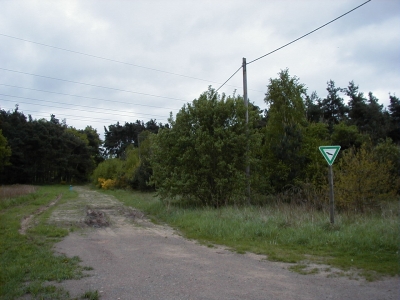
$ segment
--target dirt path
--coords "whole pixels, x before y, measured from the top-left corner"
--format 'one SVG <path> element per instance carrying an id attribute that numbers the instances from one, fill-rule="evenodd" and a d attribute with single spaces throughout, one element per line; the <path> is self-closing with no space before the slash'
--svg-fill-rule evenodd
<path id="1" fill-rule="evenodd" d="M 51 217 L 51 222 L 72 223 L 82 224 L 85 219 L 88 204 L 92 210 L 103 211 L 112 226 L 99 228 L 89 228 L 81 232 L 72 233 L 61 242 L 56 245 L 55 250 L 70 256 L 78 256 L 83 260 L 83 264 L 94 268 L 89 277 L 78 280 L 65 281 L 61 283 L 73 296 L 80 295 L 89 290 L 99 290 L 102 299 L 286 299 L 399 299 L 399 278 L 394 278 L 370 283 L 363 280 L 351 280 L 345 277 L 329 278 L 324 274 L 302 275 L 289 271 L 287 264 L 266 261 L 260 256 L 250 254 L 242 255 L 220 248 L 209 248 L 183 238 L 176 232 L 167 226 L 155 225 L 140 216 L 140 212 L 129 210 L 122 205 L 116 199 L 85 188 L 76 188 L 80 195 L 76 202 L 59 205 Z"/>
<path id="2" fill-rule="evenodd" d="M 61 199 L 62 195 L 61 193 L 56 199 L 51 202 L 47 205 L 43 206 L 38 209 L 32 214 L 28 216 L 25 216 L 21 221 L 21 228 L 19 229 L 19 233 L 23 235 L 25 235 L 27 230 L 31 227 L 31 223 L 34 217 L 42 213 L 48 209 L 53 206 Z"/>

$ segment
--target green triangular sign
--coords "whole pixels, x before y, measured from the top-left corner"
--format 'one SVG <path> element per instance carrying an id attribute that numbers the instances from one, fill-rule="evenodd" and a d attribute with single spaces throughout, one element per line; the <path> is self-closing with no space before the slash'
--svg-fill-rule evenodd
<path id="1" fill-rule="evenodd" d="M 330 166 L 331 165 L 332 165 L 338 154 L 340 150 L 341 146 L 320 146 L 319 149 L 322 154 Z"/>

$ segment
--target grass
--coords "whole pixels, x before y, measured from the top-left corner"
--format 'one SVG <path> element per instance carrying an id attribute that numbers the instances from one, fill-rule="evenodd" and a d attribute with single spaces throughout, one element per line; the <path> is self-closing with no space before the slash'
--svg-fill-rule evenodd
<path id="1" fill-rule="evenodd" d="M 77 279 L 83 276 L 84 267 L 79 266 L 80 259 L 76 257 L 69 258 L 63 255 L 54 255 L 52 248 L 55 243 L 68 234 L 68 230 L 63 228 L 48 225 L 46 221 L 51 212 L 55 207 L 51 207 L 46 211 L 34 218 L 34 226 L 27 231 L 25 236 L 18 232 L 22 218 L 34 213 L 38 208 L 48 204 L 60 194 L 63 194 L 61 202 L 72 201 L 77 197 L 77 193 L 69 191 L 65 186 L 44 186 L 36 189 L 24 189 L 31 193 L 15 197 L 19 193 L 12 193 L 8 196 L 0 199 L 0 299 L 15 299 L 29 293 L 33 299 L 69 299 L 69 292 L 48 283 L 54 281 L 58 282 L 68 279 Z"/>
<path id="2" fill-rule="evenodd" d="M 155 220 L 165 222 L 178 229 L 187 237 L 198 240 L 206 245 L 213 244 L 225 245 L 240 253 L 249 252 L 267 255 L 269 260 L 296 263 L 309 262 L 326 264 L 346 271 L 354 270 L 368 280 L 373 280 L 386 275 L 394 276 L 399 274 L 399 249 L 400 241 L 398 204 L 394 201 L 380 213 L 358 214 L 336 214 L 334 226 L 329 223 L 329 213 L 321 211 L 312 211 L 304 207 L 285 205 L 272 205 L 261 207 L 226 207 L 218 209 L 210 208 L 187 208 L 171 205 L 165 206 L 152 194 L 116 190 L 118 191 L 105 191 L 120 200 L 126 205 L 142 210 Z"/>

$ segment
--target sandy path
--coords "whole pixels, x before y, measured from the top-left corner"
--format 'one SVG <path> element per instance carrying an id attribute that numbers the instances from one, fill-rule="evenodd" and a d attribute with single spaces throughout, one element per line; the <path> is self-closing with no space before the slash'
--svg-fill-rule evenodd
<path id="1" fill-rule="evenodd" d="M 82 279 L 65 281 L 61 283 L 73 296 L 80 295 L 89 290 L 99 290 L 102 299 L 364 299 L 399 299 L 399 278 L 394 278 L 370 283 L 363 280 L 351 280 L 345 277 L 327 278 L 326 274 L 302 275 L 287 270 L 288 264 L 265 261 L 260 256 L 237 254 L 221 248 L 209 248 L 183 238 L 170 228 L 153 224 L 144 219 L 133 220 L 126 215 L 127 210 L 114 198 L 83 188 L 78 188 L 79 198 L 75 203 L 60 205 L 51 217 L 52 222 L 77 222 L 85 217 L 85 204 L 106 211 L 111 223 L 112 227 L 85 230 L 79 233 L 73 233 L 56 245 L 55 250 L 71 256 L 77 255 L 83 260 L 83 264 L 94 268 L 90 276 Z"/>

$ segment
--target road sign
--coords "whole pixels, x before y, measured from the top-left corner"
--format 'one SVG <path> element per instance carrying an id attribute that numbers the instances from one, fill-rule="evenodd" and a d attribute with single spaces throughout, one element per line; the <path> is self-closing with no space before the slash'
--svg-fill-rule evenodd
<path id="1" fill-rule="evenodd" d="M 332 165 L 338 154 L 340 150 L 341 146 L 320 146 L 319 149 L 322 154 L 330 166 L 331 165 Z"/>

